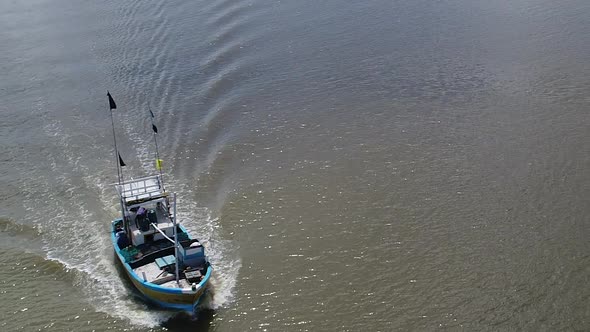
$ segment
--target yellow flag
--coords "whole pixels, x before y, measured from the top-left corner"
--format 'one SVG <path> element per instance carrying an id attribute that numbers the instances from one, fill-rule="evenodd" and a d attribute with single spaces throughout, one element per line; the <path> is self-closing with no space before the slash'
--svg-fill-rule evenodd
<path id="1" fill-rule="evenodd" d="M 162 159 L 156 159 L 156 168 L 157 170 L 161 170 L 162 169 L 162 165 L 163 161 Z"/>

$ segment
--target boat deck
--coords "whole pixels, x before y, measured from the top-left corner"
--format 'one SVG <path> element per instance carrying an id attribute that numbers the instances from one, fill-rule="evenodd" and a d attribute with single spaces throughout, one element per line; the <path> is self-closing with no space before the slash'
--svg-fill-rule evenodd
<path id="1" fill-rule="evenodd" d="M 207 268 L 206 266 L 191 269 L 193 270 L 180 271 L 180 279 L 178 283 L 176 282 L 175 271 L 174 245 L 167 240 L 159 240 L 140 245 L 136 247 L 138 254 L 129 263 L 134 273 L 143 281 L 165 287 L 172 288 L 191 289 L 192 283 L 187 280 L 185 273 L 192 271 L 197 271 L 204 272 L 198 276 L 202 276 Z M 179 237 L 181 240 L 181 245 L 188 248 L 193 242 L 198 244 L 198 240 L 190 240 L 185 232 L 179 232 Z"/>
<path id="2" fill-rule="evenodd" d="M 175 282 L 175 277 L 174 273 L 169 273 L 174 271 L 163 270 L 159 268 L 155 262 L 140 266 L 132 270 L 140 277 L 140 278 L 147 282 L 159 285 L 173 281 Z"/>
<path id="3" fill-rule="evenodd" d="M 190 270 L 184 271 L 179 271 L 181 277 L 177 284 L 175 276 L 175 261 L 174 256 L 168 255 L 169 256 L 159 257 L 152 262 L 147 264 L 138 266 L 133 269 L 134 273 L 140 278 L 146 282 L 162 286 L 163 287 L 174 288 L 189 289 L 192 287 L 192 283 L 187 280 L 188 272 Z M 200 276 L 199 270 L 191 270 L 196 272 Z"/>

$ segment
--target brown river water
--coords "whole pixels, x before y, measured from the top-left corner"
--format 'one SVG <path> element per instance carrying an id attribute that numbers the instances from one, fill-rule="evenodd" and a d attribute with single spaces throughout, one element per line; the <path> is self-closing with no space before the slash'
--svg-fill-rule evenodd
<path id="1" fill-rule="evenodd" d="M 509 330 L 552 331 L 590 330 L 590 4 L 588 0 L 407 0 L 327 1 L 299 0 L 123 1 L 3 0 L 0 7 L 0 331 L 355 331 Z M 115 264 L 108 229 L 118 210 L 113 185 L 116 178 L 106 90 L 116 99 L 115 126 L 127 178 L 153 173 L 153 148 L 148 107 L 155 112 L 167 188 L 178 192 L 181 222 L 203 241 L 215 270 L 211 290 L 196 318 L 147 306 Z"/>

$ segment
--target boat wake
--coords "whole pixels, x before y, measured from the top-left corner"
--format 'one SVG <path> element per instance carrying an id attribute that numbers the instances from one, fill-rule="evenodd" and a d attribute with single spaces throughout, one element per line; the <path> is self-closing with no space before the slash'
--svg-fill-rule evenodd
<path id="1" fill-rule="evenodd" d="M 177 316 L 178 312 L 164 311 L 147 305 L 117 267 L 109 237 L 110 221 L 116 217 L 118 212 L 114 189 L 110 184 L 112 176 L 108 171 L 114 168 L 110 160 L 96 159 L 96 155 L 106 156 L 111 154 L 101 142 L 93 142 L 92 137 L 82 137 L 73 133 L 60 120 L 46 119 L 44 130 L 47 141 L 43 143 L 48 146 L 47 163 L 29 171 L 39 175 L 25 179 L 23 186 L 24 206 L 27 216 L 24 221 L 27 232 L 40 237 L 42 245 L 40 249 L 47 260 L 59 262 L 65 269 L 78 271 L 72 281 L 75 289 L 80 292 L 96 310 L 120 319 L 128 320 L 135 325 L 150 327 L 160 326 Z M 203 242 L 214 270 L 211 282 L 211 291 L 201 304 L 203 309 L 217 309 L 228 306 L 234 299 L 234 290 L 241 262 L 232 242 L 220 238 L 218 221 L 206 207 L 202 207 L 192 197 L 188 186 L 171 175 L 165 175 L 167 185 L 179 193 L 183 209 L 178 211 L 180 222 Z M 153 168 L 153 159 L 145 145 L 145 138 L 133 132 L 129 125 L 128 130 L 140 160 L 140 168 L 129 167 L 126 175 L 135 174 L 139 176 Z M 3 221 L 0 226 L 7 232 L 19 231 L 18 227 L 7 221 Z M 50 167 L 50 172 L 40 169 Z M 81 223 L 88 227 L 80 227 Z"/>

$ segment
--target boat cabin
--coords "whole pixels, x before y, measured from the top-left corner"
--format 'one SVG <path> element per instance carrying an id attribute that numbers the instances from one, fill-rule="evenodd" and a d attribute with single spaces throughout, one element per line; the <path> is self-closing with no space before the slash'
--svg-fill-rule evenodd
<path id="1" fill-rule="evenodd" d="M 169 215 L 168 210 L 167 203 L 163 197 L 155 200 L 139 204 L 131 205 L 126 215 L 126 219 L 129 225 L 129 229 L 131 237 L 131 241 L 134 246 L 138 246 L 145 243 L 165 239 L 164 235 L 169 237 L 173 237 L 174 233 L 173 229 L 174 225 Z M 160 233 L 150 225 L 155 224 L 165 234 Z"/>
<path id="2" fill-rule="evenodd" d="M 174 224 L 170 217 L 170 205 L 168 201 L 168 194 L 164 191 L 161 181 L 160 176 L 158 175 L 125 182 L 116 186 L 119 195 L 125 222 L 125 230 L 129 239 L 134 246 L 138 246 L 155 241 L 165 239 L 165 235 L 171 238 L 174 236 Z M 152 224 L 158 227 L 152 227 Z"/>

